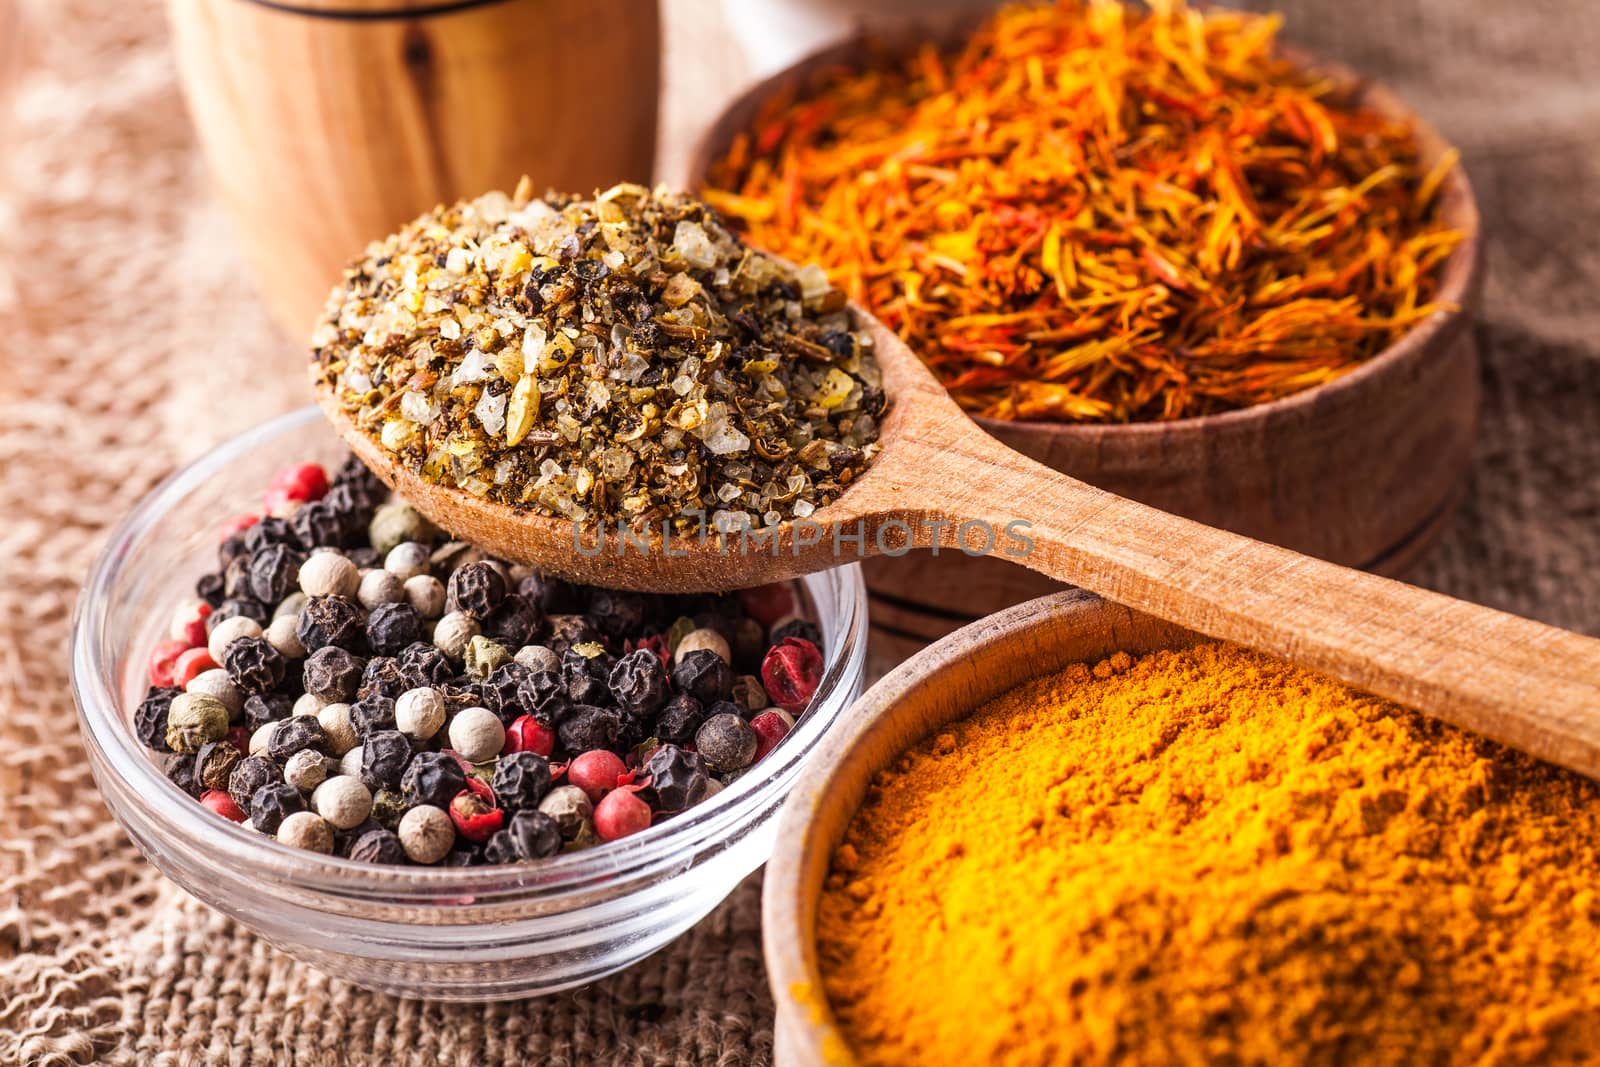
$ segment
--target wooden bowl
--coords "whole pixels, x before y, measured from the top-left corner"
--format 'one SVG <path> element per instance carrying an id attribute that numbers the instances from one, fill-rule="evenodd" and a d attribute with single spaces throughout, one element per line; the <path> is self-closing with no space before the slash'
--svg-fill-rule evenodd
<path id="1" fill-rule="evenodd" d="M 819 898 L 832 856 L 875 775 L 913 745 L 1020 684 L 1078 662 L 1094 662 L 1120 650 L 1135 654 L 1190 646 L 1203 637 L 1075 589 L 1027 602 L 970 625 L 917 653 L 872 687 L 836 726 L 811 759 L 780 815 L 777 847 L 765 873 L 762 926 L 768 978 L 777 1009 L 775 1057 L 779 1067 L 854 1063 L 824 997 L 814 936 Z"/>
<path id="2" fill-rule="evenodd" d="M 1446 307 L 1364 364 L 1335 381 L 1287 398 L 1236 411 L 1170 422 L 1111 425 L 976 420 L 993 436 L 1040 462 L 1102 488 L 1182 516 L 1353 567 L 1401 577 L 1431 548 L 1458 504 L 1471 463 L 1480 397 L 1477 348 L 1471 322 L 1480 298 L 1481 225 L 1465 171 L 1458 164 L 1439 190 L 1442 216 L 1466 238 L 1443 267 L 1438 299 Z M 896 661 L 928 642 L 1001 608 L 1062 587 L 1002 559 L 916 553 L 866 562 L 876 655 Z M 975 18 L 966 15 L 877 30 L 815 53 L 743 94 L 711 125 L 691 155 L 684 183 L 691 189 L 702 187 L 713 163 L 752 122 L 767 98 L 828 68 L 864 64 L 869 39 L 892 49 L 927 40 L 950 42 L 969 32 Z M 1387 90 L 1331 63 L 1288 49 L 1289 58 L 1359 89 L 1366 104 L 1414 124 L 1426 162 L 1449 150 L 1446 141 Z"/>

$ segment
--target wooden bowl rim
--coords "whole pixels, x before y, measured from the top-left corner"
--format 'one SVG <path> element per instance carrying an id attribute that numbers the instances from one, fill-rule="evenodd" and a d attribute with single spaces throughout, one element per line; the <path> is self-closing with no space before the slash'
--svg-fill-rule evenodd
<path id="1" fill-rule="evenodd" d="M 1206 434 L 1313 407 L 1349 391 L 1365 388 L 1437 350 L 1458 330 L 1467 327 L 1476 308 L 1482 281 L 1482 220 L 1472 185 L 1459 158 L 1435 193 L 1443 221 L 1463 233 L 1463 240 L 1443 264 L 1435 303 L 1446 304 L 1376 354 L 1334 380 L 1284 397 L 1239 409 L 1172 420 L 1119 423 L 1064 423 L 969 416 L 994 437 L 1010 431 L 1025 435 L 1078 438 L 1093 444 L 1109 437 L 1133 439 Z M 700 133 L 691 152 L 682 185 L 693 192 L 705 186 L 711 164 L 746 125 L 734 119 L 755 114 L 768 98 L 804 81 L 820 69 L 835 65 L 860 66 L 860 54 L 870 46 L 902 51 L 926 42 L 947 44 L 965 35 L 989 13 L 953 12 L 943 16 L 923 16 L 896 25 L 863 20 L 848 37 L 815 50 L 737 95 Z M 1279 42 L 1278 53 L 1305 70 L 1332 78 L 1381 114 L 1412 125 L 1423 162 L 1430 165 L 1452 147 L 1424 117 L 1406 105 L 1387 85 L 1300 47 Z"/>
<path id="2" fill-rule="evenodd" d="M 857 810 L 860 801 L 837 784 L 844 772 L 853 770 L 857 755 L 879 731 L 889 732 L 891 715 L 913 691 L 939 684 L 950 670 L 957 670 L 977 652 L 998 649 L 1046 626 L 1064 640 L 1100 632 L 1119 644 L 1119 630 L 1147 647 L 1181 647 L 1207 638 L 1078 589 L 1070 589 L 1028 601 L 975 622 L 918 651 L 870 688 L 838 723 L 809 759 L 779 815 L 776 847 L 765 869 L 762 903 L 763 953 L 780 1029 L 784 1034 L 782 1063 L 854 1064 L 849 1047 L 826 1000 L 817 953 L 814 910 L 803 908 L 809 871 L 825 867 L 837 842 L 825 841 L 811 831 L 815 814 L 824 808 Z M 949 715 L 919 735 L 925 739 L 941 725 L 969 715 L 992 696 L 961 706 L 952 703 Z M 906 748 L 898 745 L 892 754 L 868 769 L 868 778 Z M 1136 625 L 1155 642 L 1141 641 L 1131 631 Z M 1032 678 L 1058 668 L 1022 671 Z M 1060 663 L 1083 662 L 1087 657 L 1067 657 Z M 1026 644 L 1018 644 L 1019 656 L 1028 652 Z M 1002 684 L 996 695 L 1014 687 Z"/>

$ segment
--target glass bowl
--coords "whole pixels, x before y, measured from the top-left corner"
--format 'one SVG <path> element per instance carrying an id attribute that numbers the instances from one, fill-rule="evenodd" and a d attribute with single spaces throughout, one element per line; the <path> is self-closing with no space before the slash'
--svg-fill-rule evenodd
<path id="1" fill-rule="evenodd" d="M 546 994 L 581 985 L 631 965 L 672 941 L 714 908 L 771 855 L 776 841 L 776 815 L 807 757 L 862 688 L 866 624 L 865 589 L 857 564 L 803 579 L 826 650 L 825 675 L 811 705 L 782 744 L 740 779 L 691 811 L 618 842 L 525 865 L 446 869 L 379 867 L 291 848 L 213 815 L 167 780 L 131 729 L 130 716 L 145 690 L 144 656 L 165 632 L 174 604 L 210 561 L 220 519 L 253 508 L 273 471 L 296 461 L 339 462 L 345 450 L 314 407 L 275 419 L 219 447 L 159 486 L 115 528 L 79 599 L 72 641 L 72 682 L 90 767 L 109 808 L 150 861 L 187 891 L 312 967 L 363 986 L 404 996 L 480 1001 Z"/>

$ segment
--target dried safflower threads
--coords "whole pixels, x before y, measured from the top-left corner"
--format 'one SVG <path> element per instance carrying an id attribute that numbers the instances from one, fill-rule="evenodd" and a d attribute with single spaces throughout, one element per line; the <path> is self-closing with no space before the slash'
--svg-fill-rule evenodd
<path id="1" fill-rule="evenodd" d="M 622 184 L 592 198 L 490 194 L 427 214 L 380 244 L 349 269 L 312 341 L 319 375 L 353 423 L 422 477 L 500 503 L 586 524 L 613 522 L 644 529 L 737 531 L 808 514 L 837 497 L 874 457 L 885 398 L 865 336 L 855 332 L 842 296 L 816 268 L 793 270 L 736 240 L 702 201 Z"/>
<path id="2" fill-rule="evenodd" d="M 328 503 L 316 528 L 272 517 L 231 525 L 219 551 L 219 571 L 199 579 L 200 604 L 185 603 L 164 631 L 189 648 L 149 660 L 151 688 L 131 715 L 133 728 L 175 784 L 217 815 L 294 846 L 368 862 L 466 864 L 528 861 L 634 834 L 705 799 L 768 751 L 748 743 L 763 732 L 742 720 L 776 713 L 727 701 L 733 685 L 791 639 L 792 621 L 757 622 L 742 596 L 658 596 L 580 587 L 494 559 L 406 516 L 410 509 L 389 504 L 365 467 L 346 467 L 332 478 L 301 464 L 272 484 L 315 495 L 286 508 Z M 229 598 L 225 573 L 258 573 L 263 559 L 276 575 L 292 559 L 294 579 L 251 587 L 281 599 L 261 600 L 242 588 Z M 713 769 L 702 756 L 682 750 L 709 716 L 727 742 Z M 431 582 L 428 612 L 392 599 L 392 589 Z M 668 632 L 700 635 L 669 652 Z M 293 631 L 293 642 L 270 638 L 281 622 Z M 192 677 L 176 668 L 192 651 Z M 792 590 L 764 594 L 794 604 Z M 211 646 L 225 667 L 212 667 Z"/>
<path id="3" fill-rule="evenodd" d="M 921 355 L 965 410 L 997 419 L 1125 422 L 1198 416 L 1279 399 L 1345 374 L 1431 314 L 1441 267 L 1463 236 L 1440 221 L 1435 194 L 1456 161 L 1453 151 L 1425 164 L 1412 128 L 1362 105 L 1359 91 L 1292 64 L 1274 50 L 1278 19 L 1174 2 L 1139 7 L 1101 0 L 1061 0 L 1057 4 L 1005 6 L 949 53 L 929 46 L 860 71 L 829 67 L 798 95 L 778 93 L 711 170 L 706 198 L 757 246 L 796 261 L 817 263 Z"/>

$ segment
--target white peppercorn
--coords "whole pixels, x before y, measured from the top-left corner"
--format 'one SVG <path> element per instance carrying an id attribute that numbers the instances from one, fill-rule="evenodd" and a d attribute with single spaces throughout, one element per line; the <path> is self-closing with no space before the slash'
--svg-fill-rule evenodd
<path id="1" fill-rule="evenodd" d="M 301 611 L 309 599 L 303 592 L 296 591 L 291 593 L 278 604 L 273 613 L 273 618 L 289 617 L 297 619 Z"/>
<path id="2" fill-rule="evenodd" d="M 359 778 L 364 760 L 364 745 L 358 744 L 346 751 L 340 759 L 339 766 L 339 775 Z"/>
<path id="3" fill-rule="evenodd" d="M 230 717 L 242 714 L 245 698 L 245 694 L 233 681 L 226 670 L 219 667 L 196 675 L 185 688 L 187 693 L 211 696 L 225 706 Z"/>
<path id="4" fill-rule="evenodd" d="M 275 720 L 264 723 L 253 732 L 250 738 L 248 746 L 250 756 L 266 756 L 271 738 L 281 720 Z"/>
<path id="5" fill-rule="evenodd" d="M 323 707 L 327 706 L 330 702 L 313 693 L 307 692 L 302 694 L 295 700 L 292 710 L 292 715 L 318 715 Z"/>
<path id="6" fill-rule="evenodd" d="M 328 776 L 328 759 L 320 753 L 311 749 L 304 749 L 291 755 L 284 765 L 283 775 L 285 781 L 303 792 L 309 792 L 317 788 Z"/>
<path id="7" fill-rule="evenodd" d="M 324 781 L 313 793 L 312 802 L 318 814 L 337 830 L 351 829 L 366 820 L 371 812 L 373 800 L 370 790 L 355 776 L 337 775 Z"/>
<path id="8" fill-rule="evenodd" d="M 348 598 L 354 595 L 360 583 L 359 569 L 348 559 L 336 551 L 314 552 L 301 566 L 298 577 L 301 590 L 309 597 L 334 596 Z"/>
<path id="9" fill-rule="evenodd" d="M 406 542 L 396 546 L 388 552 L 384 560 L 383 568 L 403 583 L 414 577 L 429 574 L 431 551 L 427 545 L 417 542 Z"/>
<path id="10" fill-rule="evenodd" d="M 205 693 L 182 693 L 174 698 L 169 710 L 165 738 L 167 744 L 175 753 L 196 754 L 207 742 L 219 740 L 227 734 L 230 712 L 220 701 Z"/>
<path id="11" fill-rule="evenodd" d="M 334 846 L 333 829 L 322 816 L 310 811 L 299 811 L 285 816 L 277 831 L 276 839 L 287 845 L 325 854 L 331 853 Z"/>
<path id="12" fill-rule="evenodd" d="M 534 673 L 547 672 L 558 672 L 561 667 L 561 658 L 549 647 L 541 645 L 531 645 L 522 647 L 515 655 L 515 661 Z"/>
<path id="13" fill-rule="evenodd" d="M 398 824 L 397 832 L 406 855 L 417 864 L 432 864 L 443 858 L 455 843 L 455 828 L 446 811 L 431 805 L 419 805 L 408 810 Z"/>
<path id="14" fill-rule="evenodd" d="M 369 610 L 384 604 L 405 602 L 406 598 L 402 580 L 385 569 L 370 569 L 362 573 L 356 594 L 358 601 Z"/>
<path id="15" fill-rule="evenodd" d="M 672 652 L 675 659 L 681 659 L 693 651 L 704 649 L 712 651 L 727 664 L 732 662 L 731 651 L 726 639 L 716 630 L 708 628 L 699 628 L 686 633 Z"/>
<path id="16" fill-rule="evenodd" d="M 350 704 L 337 702 L 322 707 L 316 714 L 325 735 L 325 744 L 329 752 L 336 756 L 341 757 L 357 744 L 359 740 L 352 721 Z"/>
<path id="17" fill-rule="evenodd" d="M 405 691 L 396 700 L 394 709 L 396 728 L 402 733 L 416 740 L 425 741 L 435 736 L 445 723 L 447 713 L 444 699 L 438 691 L 430 687 L 422 687 Z"/>
<path id="18" fill-rule="evenodd" d="M 592 819 L 593 805 L 582 788 L 572 785 L 562 785 L 552 789 L 540 800 L 537 809 L 555 820 L 565 838 L 571 838 L 577 835 L 581 828 Z"/>
<path id="19" fill-rule="evenodd" d="M 497 756 L 503 748 L 505 739 L 505 729 L 499 718 L 493 712 L 481 707 L 470 707 L 458 712 L 449 723 L 449 738 L 451 747 L 471 763 L 479 763 Z"/>
<path id="20" fill-rule="evenodd" d="M 226 649 L 232 642 L 241 638 L 261 637 L 263 633 L 262 627 L 255 619 L 242 615 L 235 615 L 220 622 L 212 629 L 207 639 L 207 651 L 213 661 L 220 664 Z"/>
<path id="21" fill-rule="evenodd" d="M 440 618 L 434 631 L 433 644 L 453 660 L 461 660 L 471 639 L 480 633 L 479 624 L 475 619 L 463 612 L 451 612 Z"/>
<path id="22" fill-rule="evenodd" d="M 447 599 L 447 590 L 442 582 L 428 574 L 421 574 L 405 580 L 403 587 L 408 602 L 422 619 L 437 619 L 442 615 Z"/>
<path id="23" fill-rule="evenodd" d="M 300 641 L 297 633 L 298 615 L 284 615 L 275 617 L 269 624 L 264 633 L 265 638 L 270 645 L 286 658 L 291 660 L 304 658 L 306 651 Z"/>

